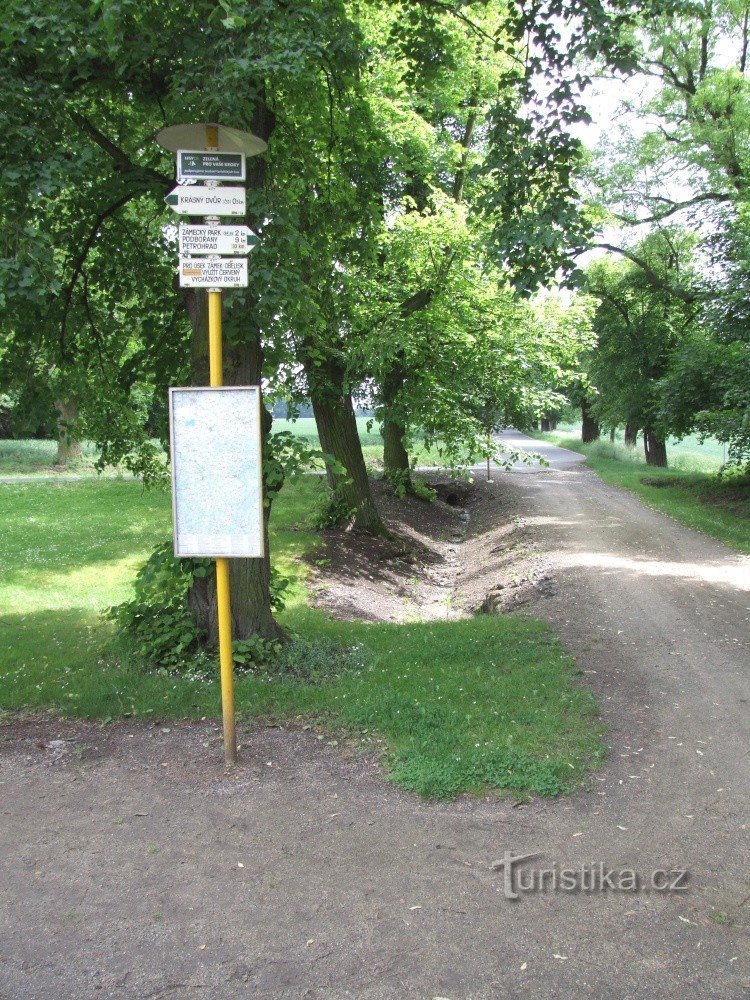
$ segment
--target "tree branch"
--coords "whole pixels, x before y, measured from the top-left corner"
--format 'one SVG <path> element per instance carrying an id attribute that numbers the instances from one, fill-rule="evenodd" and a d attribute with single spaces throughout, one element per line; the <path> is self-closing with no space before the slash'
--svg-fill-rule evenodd
<path id="1" fill-rule="evenodd" d="M 653 222 L 659 222 L 670 217 L 683 210 L 705 202 L 724 203 L 731 201 L 730 195 L 716 192 L 707 192 L 681 202 L 675 202 L 671 199 L 655 195 L 649 196 L 650 200 L 658 201 L 670 204 L 672 206 L 663 212 L 641 218 L 629 216 L 614 214 L 614 218 L 626 223 L 638 225 Z"/>
<path id="2" fill-rule="evenodd" d="M 65 340 L 67 321 L 75 288 L 88 255 L 96 240 L 101 225 L 117 211 L 138 194 L 142 193 L 137 190 L 132 190 L 122 196 L 97 215 L 91 228 L 88 236 L 84 241 L 75 257 L 72 275 L 62 295 L 62 313 L 60 323 L 60 348 L 61 358 L 65 359 Z"/>
<path id="3" fill-rule="evenodd" d="M 622 256 L 638 266 L 643 272 L 650 284 L 689 304 L 695 302 L 700 296 L 696 293 L 672 285 L 658 274 L 645 260 L 627 249 L 607 243 L 591 244 L 587 249 L 604 249 Z M 581 250 L 575 256 L 586 251 Z"/>
<path id="4" fill-rule="evenodd" d="M 173 179 L 149 167 L 140 166 L 132 161 L 126 152 L 115 144 L 84 116 L 75 111 L 70 110 L 69 116 L 73 122 L 81 128 L 103 151 L 109 155 L 118 171 L 131 174 L 139 173 L 169 187 L 173 184 Z"/>

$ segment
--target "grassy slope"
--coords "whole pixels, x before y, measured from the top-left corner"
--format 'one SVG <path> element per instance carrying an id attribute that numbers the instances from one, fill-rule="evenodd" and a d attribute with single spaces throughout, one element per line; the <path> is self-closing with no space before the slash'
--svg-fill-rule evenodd
<path id="1" fill-rule="evenodd" d="M 723 448 L 718 442 L 710 441 L 701 446 L 695 437 L 679 442 L 670 442 L 668 446 L 669 469 L 647 467 L 640 447 L 633 450 L 627 449 L 618 441 L 614 445 L 605 440 L 583 445 L 575 427 L 562 427 L 554 432 L 533 435 L 586 455 L 588 464 L 607 482 L 631 490 L 650 506 L 697 530 L 701 531 L 743 552 L 750 552 L 750 481 L 749 477 L 718 480 L 716 474 L 723 461 Z"/>
<path id="2" fill-rule="evenodd" d="M 363 669 L 318 686 L 298 681 L 270 682 L 249 676 L 239 677 L 236 696 L 240 713 L 280 718 L 304 716 L 349 734 L 368 748 L 384 752 L 393 781 L 426 795 L 447 796 L 488 786 L 551 794 L 576 783 L 601 757 L 602 747 L 595 703 L 573 678 L 574 665 L 544 624 L 519 616 L 482 617 L 456 622 L 397 624 L 333 622 L 307 605 L 302 553 L 316 542 L 307 523 L 322 482 L 311 477 L 283 490 L 273 513 L 272 544 L 278 566 L 295 577 L 284 625 L 309 637 L 324 636 L 361 648 Z M 6 528 L 0 544 L 4 571 L 0 595 L 0 709 L 47 708 L 66 714 L 111 719 L 126 716 L 195 718 L 219 713 L 218 683 L 147 673 L 131 665 L 104 664 L 100 653 L 108 632 L 99 611 L 128 595 L 135 568 L 171 530 L 168 493 L 144 492 L 136 481 L 111 481 L 0 485 L 0 517 Z"/>

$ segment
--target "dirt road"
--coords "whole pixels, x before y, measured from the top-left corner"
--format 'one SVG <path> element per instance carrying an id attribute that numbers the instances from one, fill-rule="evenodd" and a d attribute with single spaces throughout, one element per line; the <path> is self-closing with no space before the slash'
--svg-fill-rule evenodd
<path id="1" fill-rule="evenodd" d="M 448 805 L 424 803 L 385 786 L 368 767 L 303 734 L 261 729 L 244 737 L 243 763 L 233 778 L 220 777 L 212 762 L 220 756 L 214 733 L 193 726 L 78 728 L 74 734 L 59 723 L 31 724 L 20 740 L 0 744 L 0 996 L 11 998 L 231 998 L 235 997 L 386 998 L 735 998 L 750 995 L 748 932 L 748 803 L 750 799 L 749 562 L 601 482 L 569 452 L 549 448 L 552 468 L 495 475 L 498 496 L 516 498 L 555 584 L 532 608 L 553 621 L 585 670 L 611 725 L 609 761 L 585 793 L 526 806 L 471 800 Z M 490 866 L 506 852 L 539 854 L 520 870 L 603 862 L 610 870 L 635 869 L 648 882 L 645 891 L 524 891 L 516 901 L 504 897 L 503 874 Z M 650 888 L 653 870 L 689 870 L 688 889 L 671 893 Z"/>

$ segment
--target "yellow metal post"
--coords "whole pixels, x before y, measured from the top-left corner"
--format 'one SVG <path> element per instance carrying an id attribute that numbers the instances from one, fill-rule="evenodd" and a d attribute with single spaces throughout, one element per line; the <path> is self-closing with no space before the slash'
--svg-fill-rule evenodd
<path id="1" fill-rule="evenodd" d="M 231 609 L 229 575 L 229 563 L 227 558 L 216 558 L 216 577 L 220 670 L 225 755 L 226 763 L 230 765 L 237 762 L 234 693 Z M 208 294 L 209 346 L 210 386 L 215 387 L 223 385 L 222 346 L 222 304 L 221 291 L 210 289 Z"/>

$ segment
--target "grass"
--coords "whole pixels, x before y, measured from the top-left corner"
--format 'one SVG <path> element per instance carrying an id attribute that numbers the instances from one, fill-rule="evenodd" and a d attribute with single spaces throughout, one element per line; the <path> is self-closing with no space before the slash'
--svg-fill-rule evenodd
<path id="1" fill-rule="evenodd" d="M 406 624 L 345 623 L 330 620 L 307 603 L 303 554 L 317 542 L 308 523 L 323 486 L 315 476 L 285 487 L 274 506 L 271 541 L 277 565 L 293 579 L 284 625 L 309 639 L 327 639 L 356 649 L 361 666 L 323 683 L 239 676 L 236 702 L 240 715 L 287 720 L 304 718 L 382 755 L 391 780 L 420 794 L 443 798 L 492 788 L 551 795 L 576 786 L 602 757 L 601 732 L 594 698 L 576 681 L 574 664 L 545 624 L 520 616 L 482 616 L 469 620 Z M 100 611 L 128 596 L 136 568 L 171 530 L 168 492 L 145 492 L 137 481 L 104 480 L 67 483 L 0 484 L 0 515 L 5 526 L 0 547 L 4 570 L 0 591 L 0 710 L 45 709 L 65 715 L 112 720 L 125 717 L 193 719 L 220 713 L 218 682 L 161 674 L 103 659 L 102 648 L 109 634 Z"/>
<path id="2" fill-rule="evenodd" d="M 586 455 L 588 463 L 605 482 L 630 490 L 651 507 L 694 529 L 709 535 L 742 552 L 750 552 L 750 476 L 733 474 L 720 478 L 716 475 L 723 463 L 723 447 L 718 441 L 708 441 L 702 446 L 694 436 L 679 442 L 668 441 L 668 460 L 671 466 L 666 469 L 646 465 L 641 446 L 634 449 L 625 448 L 618 439 L 613 445 L 606 439 L 583 445 L 578 427 L 562 425 L 554 432 L 533 435 Z"/>
<path id="3" fill-rule="evenodd" d="M 383 468 L 383 440 L 377 422 L 368 417 L 356 417 L 357 426 L 365 461 L 371 468 Z M 314 418 L 306 417 L 292 421 L 274 417 L 273 432 L 288 431 L 303 438 L 316 447 L 320 447 L 318 434 Z M 410 459 L 420 466 L 440 466 L 440 458 L 436 448 L 427 446 L 417 438 L 410 449 Z"/>
<path id="4" fill-rule="evenodd" d="M 32 439 L 16 440 L 4 440 L 0 441 L 0 475 L 5 476 L 51 474 L 56 461 L 57 441 Z M 83 444 L 81 458 L 71 463 L 66 471 L 72 474 L 96 475 L 94 466 L 98 453 L 93 444 L 87 442 Z"/>
<path id="5" fill-rule="evenodd" d="M 92 442 L 83 442 L 83 456 L 61 471 L 55 468 L 57 445 L 56 441 L 28 439 L 24 440 L 0 440 L 0 477 L 7 476 L 58 476 L 60 471 L 69 475 L 98 477 L 95 467 L 98 451 Z M 383 441 L 377 423 L 366 417 L 357 417 L 357 425 L 366 463 L 373 468 L 383 468 Z M 320 447 L 315 420 L 311 417 L 302 417 L 295 421 L 274 417 L 273 432 L 289 431 L 316 447 Z M 410 455 L 420 466 L 440 465 L 437 449 L 426 447 L 421 441 L 416 441 Z M 103 475 L 109 478 L 117 476 L 121 471 L 109 466 Z"/>

